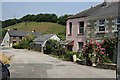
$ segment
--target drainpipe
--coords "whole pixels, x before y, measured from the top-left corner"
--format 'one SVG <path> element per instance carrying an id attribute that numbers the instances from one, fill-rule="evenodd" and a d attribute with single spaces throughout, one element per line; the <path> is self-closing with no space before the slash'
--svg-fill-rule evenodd
<path id="1" fill-rule="evenodd" d="M 118 34 L 118 44 L 117 57 L 117 80 L 120 80 L 120 29 L 119 27 Z"/>

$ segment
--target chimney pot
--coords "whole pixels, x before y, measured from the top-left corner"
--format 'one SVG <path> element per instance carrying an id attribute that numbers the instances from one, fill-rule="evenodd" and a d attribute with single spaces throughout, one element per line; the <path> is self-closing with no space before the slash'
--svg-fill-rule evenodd
<path id="1" fill-rule="evenodd" d="M 35 32 L 35 30 L 32 30 L 32 32 Z"/>

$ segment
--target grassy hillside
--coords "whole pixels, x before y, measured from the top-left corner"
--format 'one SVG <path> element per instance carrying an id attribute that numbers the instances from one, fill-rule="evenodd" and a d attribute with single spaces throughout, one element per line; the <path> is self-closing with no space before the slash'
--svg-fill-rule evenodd
<path id="1" fill-rule="evenodd" d="M 33 29 L 37 31 L 35 32 L 39 32 L 43 34 L 52 34 L 50 33 L 56 34 L 62 39 L 64 40 L 65 38 L 65 26 L 55 23 L 47 22 L 26 22 L 28 23 L 22 22 L 24 23 L 20 23 L 15 25 L 10 26 L 4 29 L 10 29 L 11 30 L 15 28 L 17 28 L 19 30 L 32 31 Z"/>

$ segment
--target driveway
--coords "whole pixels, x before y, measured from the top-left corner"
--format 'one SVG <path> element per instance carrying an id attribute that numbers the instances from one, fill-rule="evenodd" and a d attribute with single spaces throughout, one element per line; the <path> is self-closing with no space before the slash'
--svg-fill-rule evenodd
<path id="1" fill-rule="evenodd" d="M 10 55 L 13 55 L 11 62 L 10 73 L 11 71 L 11 77 L 14 78 L 115 78 L 116 76 L 116 71 L 114 70 L 99 69 L 87 66 L 79 65 L 72 62 L 63 61 L 52 57 L 44 54 L 40 52 L 31 51 L 20 49 L 22 50 L 18 49 L 15 49 L 3 48 L 2 51 Z"/>

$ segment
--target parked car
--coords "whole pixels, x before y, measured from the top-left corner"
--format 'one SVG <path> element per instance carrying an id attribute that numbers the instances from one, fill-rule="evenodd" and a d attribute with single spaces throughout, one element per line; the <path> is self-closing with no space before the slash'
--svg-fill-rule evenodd
<path id="1" fill-rule="evenodd" d="M 8 68 L 10 65 L 8 64 L 3 64 L 0 60 L 0 69 L 1 75 L 0 73 L 0 78 L 3 78 L 0 80 L 10 80 L 10 72 Z"/>

